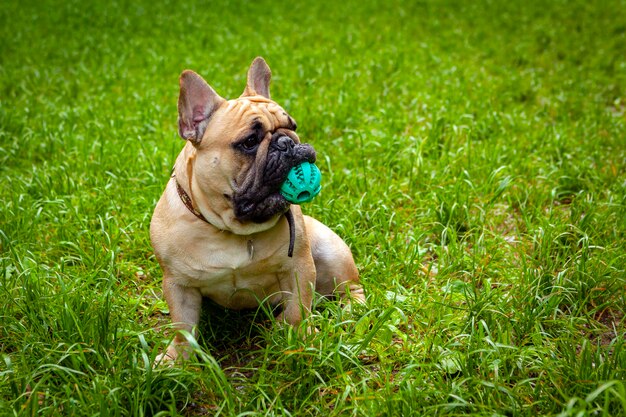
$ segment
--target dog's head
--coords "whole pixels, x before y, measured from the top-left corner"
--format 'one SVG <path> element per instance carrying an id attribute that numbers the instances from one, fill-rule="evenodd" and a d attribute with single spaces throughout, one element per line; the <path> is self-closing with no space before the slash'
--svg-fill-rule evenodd
<path id="1" fill-rule="evenodd" d="M 305 161 L 315 162 L 315 151 L 310 145 L 302 144 L 295 132 L 296 124 L 293 118 L 270 98 L 269 87 L 271 75 L 270 69 L 262 58 L 256 58 L 249 68 L 246 88 L 239 98 L 232 100 L 224 100 L 195 72 L 187 70 L 181 74 L 178 107 L 179 116 L 178 123 L 180 136 L 191 143 L 193 147 L 189 170 L 201 190 L 193 190 L 202 193 L 206 205 L 220 216 L 226 228 L 233 230 L 261 230 L 264 224 L 272 224 L 289 209 L 289 204 L 279 191 L 291 168 Z"/>

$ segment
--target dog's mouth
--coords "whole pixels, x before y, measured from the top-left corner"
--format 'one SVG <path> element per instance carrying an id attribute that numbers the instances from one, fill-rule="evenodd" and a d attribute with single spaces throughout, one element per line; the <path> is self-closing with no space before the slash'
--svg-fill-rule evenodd
<path id="1" fill-rule="evenodd" d="M 289 208 L 290 204 L 280 192 L 280 188 L 287 177 L 291 169 L 303 162 L 315 162 L 316 156 L 314 148 L 307 144 L 296 144 L 290 139 L 284 141 L 284 136 L 272 141 L 263 166 L 257 166 L 255 171 L 250 176 L 249 184 L 244 184 L 240 192 L 234 194 L 232 198 L 236 218 L 241 222 L 250 221 L 256 223 L 264 223 L 278 215 L 286 213 Z"/>
<path id="2" fill-rule="evenodd" d="M 238 220 L 243 221 L 251 221 L 255 223 L 263 223 L 268 221 L 278 214 L 283 214 L 289 209 L 289 202 L 278 192 L 269 195 L 260 201 L 256 202 L 249 200 L 236 205 L 235 213 Z"/>

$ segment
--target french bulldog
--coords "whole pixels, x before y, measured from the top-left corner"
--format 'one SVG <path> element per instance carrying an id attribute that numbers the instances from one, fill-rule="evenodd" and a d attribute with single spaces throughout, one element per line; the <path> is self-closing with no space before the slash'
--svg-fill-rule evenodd
<path id="1" fill-rule="evenodd" d="M 296 133 L 296 121 L 270 97 L 270 69 L 263 58 L 257 57 L 247 72 L 247 84 L 240 98 L 232 100 L 223 99 L 195 72 L 186 69 L 181 75 L 178 103 L 178 131 L 186 143 L 176 160 L 172 175 L 154 211 L 150 227 L 151 244 L 163 272 L 163 291 L 175 328 L 193 333 L 199 320 L 202 296 L 226 308 L 237 309 L 256 308 L 263 302 L 283 306 L 277 320 L 296 326 L 310 314 L 314 291 L 327 295 L 337 294 L 348 304 L 351 300 L 364 303 L 365 297 L 351 251 L 341 238 L 319 221 L 302 214 L 300 206 L 291 204 L 280 194 L 280 187 L 293 167 L 305 161 L 313 163 L 317 156 L 312 146 L 301 143 Z M 174 360 L 179 357 L 188 357 L 185 336 L 177 332 L 171 344 L 158 360 Z"/>

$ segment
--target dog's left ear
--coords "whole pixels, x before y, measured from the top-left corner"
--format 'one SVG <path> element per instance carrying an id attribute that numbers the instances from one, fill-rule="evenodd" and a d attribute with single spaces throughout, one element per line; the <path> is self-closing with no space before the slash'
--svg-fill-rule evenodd
<path id="1" fill-rule="evenodd" d="M 209 121 L 210 117 L 225 100 L 216 93 L 206 82 L 201 76 L 190 70 L 184 70 L 180 77 L 180 90 L 178 102 L 178 109 L 179 115 L 178 122 L 180 135 L 183 139 L 191 141 L 194 145 L 198 145 L 201 141 Z"/>
<path id="2" fill-rule="evenodd" d="M 270 99 L 269 85 L 271 78 L 271 71 L 265 60 L 261 57 L 255 58 L 250 67 L 247 74 L 247 85 L 241 97 L 259 95 Z"/>

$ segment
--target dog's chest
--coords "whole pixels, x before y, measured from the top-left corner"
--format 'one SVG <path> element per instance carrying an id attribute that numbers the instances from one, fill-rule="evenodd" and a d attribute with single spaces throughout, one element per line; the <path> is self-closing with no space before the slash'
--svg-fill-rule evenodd
<path id="1" fill-rule="evenodd" d="M 230 308 L 248 308 L 256 306 L 260 301 L 269 298 L 271 302 L 280 299 L 281 283 L 289 275 L 290 261 L 276 250 L 270 251 L 261 246 L 264 242 L 251 239 L 239 238 L 230 240 L 215 242 L 208 240 L 187 249 L 185 255 L 181 257 L 176 269 L 182 272 L 176 280 L 180 284 L 199 288 L 204 295 L 211 298 L 218 303 Z"/>

